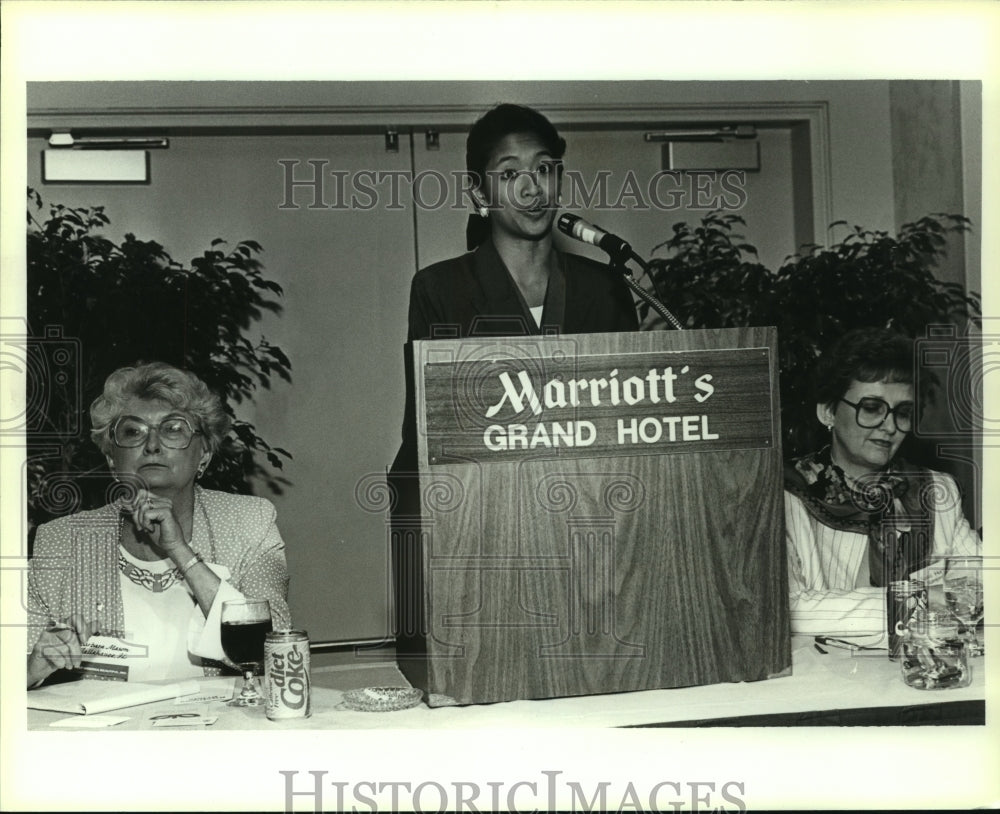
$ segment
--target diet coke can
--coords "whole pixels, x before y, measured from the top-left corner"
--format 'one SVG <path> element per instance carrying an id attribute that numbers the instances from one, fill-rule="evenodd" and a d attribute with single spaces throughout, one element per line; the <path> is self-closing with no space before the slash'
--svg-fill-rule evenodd
<path id="1" fill-rule="evenodd" d="M 311 716 L 310 667 L 309 639 L 304 630 L 282 630 L 267 633 L 265 639 L 264 675 L 265 679 L 266 717 L 271 720 L 282 720 L 307 717 Z"/>

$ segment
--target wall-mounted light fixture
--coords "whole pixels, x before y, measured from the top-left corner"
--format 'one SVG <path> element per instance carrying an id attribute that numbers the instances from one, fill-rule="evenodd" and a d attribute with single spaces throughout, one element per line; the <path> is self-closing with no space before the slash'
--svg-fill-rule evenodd
<path id="1" fill-rule="evenodd" d="M 68 132 L 53 132 L 48 139 L 49 147 L 41 152 L 41 175 L 43 183 L 77 183 L 146 184 L 150 182 L 149 149 L 167 149 L 170 141 L 164 137 L 129 137 L 95 136 L 76 137 Z"/>

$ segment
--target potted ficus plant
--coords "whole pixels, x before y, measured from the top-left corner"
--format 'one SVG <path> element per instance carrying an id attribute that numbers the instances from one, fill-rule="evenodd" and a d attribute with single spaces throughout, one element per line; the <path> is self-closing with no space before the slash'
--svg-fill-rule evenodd
<path id="1" fill-rule="evenodd" d="M 840 335 L 855 327 L 885 327 L 915 338 L 923 336 L 928 326 L 952 323 L 960 327 L 979 322 L 982 310 L 979 295 L 957 284 L 939 280 L 933 273 L 947 247 L 949 236 L 971 230 L 971 222 L 962 215 L 934 214 L 902 226 L 896 235 L 849 226 L 842 220 L 830 226 L 832 236 L 843 234 L 827 246 L 807 245 L 773 271 L 758 262 L 756 248 L 735 230 L 746 222 L 734 213 L 712 212 L 705 215 L 699 225 L 675 224 L 672 236 L 653 250 L 663 255 L 650 261 L 650 275 L 663 301 L 689 329 L 772 325 L 778 328 L 783 451 L 789 457 L 813 450 L 818 442 L 810 379 L 817 357 Z M 920 395 L 934 399 L 933 378 L 930 389 Z"/>
<path id="2" fill-rule="evenodd" d="M 229 435 L 202 482 L 208 488 L 247 494 L 254 479 L 278 493 L 287 482 L 279 472 L 289 452 L 266 441 L 252 423 L 237 419 L 233 407 L 252 397 L 257 388 L 269 388 L 274 377 L 290 381 L 291 363 L 279 346 L 247 335 L 265 311 L 280 312 L 281 286 L 264 276 L 258 243 L 245 239 L 230 249 L 220 238 L 187 266 L 174 260 L 160 244 L 127 234 L 119 244 L 101 234 L 110 221 L 103 207 L 79 208 L 51 205 L 45 217 L 41 197 L 29 188 L 27 243 L 27 310 L 30 334 L 25 344 L 27 452 L 27 509 L 30 528 L 59 514 L 100 505 L 109 483 L 104 458 L 89 438 L 88 405 L 101 391 L 106 376 L 116 368 L 140 361 L 160 360 L 192 371 L 220 395 L 234 421 Z"/>

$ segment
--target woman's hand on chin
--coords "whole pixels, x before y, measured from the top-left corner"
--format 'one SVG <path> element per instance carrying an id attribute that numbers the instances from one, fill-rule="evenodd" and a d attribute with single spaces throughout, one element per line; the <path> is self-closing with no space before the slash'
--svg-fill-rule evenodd
<path id="1" fill-rule="evenodd" d="M 171 499 L 159 496 L 145 489 L 140 489 L 130 504 L 130 516 L 137 530 L 148 534 L 151 542 L 169 556 L 181 549 L 187 549 L 187 544 L 179 521 L 175 513 Z"/>

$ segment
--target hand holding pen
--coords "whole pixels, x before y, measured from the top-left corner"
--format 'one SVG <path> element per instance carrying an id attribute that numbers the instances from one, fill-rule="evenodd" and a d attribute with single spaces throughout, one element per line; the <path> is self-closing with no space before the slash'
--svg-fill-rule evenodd
<path id="1" fill-rule="evenodd" d="M 81 614 L 77 613 L 64 620 L 53 620 L 42 632 L 28 657 L 27 670 L 27 684 L 29 688 L 36 686 L 57 670 L 62 669 L 74 670 L 80 667 L 83 647 L 91 636 L 96 632 L 97 624 L 95 620 L 85 620 Z"/>

